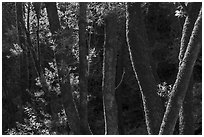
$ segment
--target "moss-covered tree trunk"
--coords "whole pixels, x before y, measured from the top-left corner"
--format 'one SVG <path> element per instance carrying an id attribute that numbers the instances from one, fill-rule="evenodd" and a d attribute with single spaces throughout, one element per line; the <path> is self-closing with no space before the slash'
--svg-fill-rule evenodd
<path id="1" fill-rule="evenodd" d="M 190 82 L 188 86 L 188 91 L 187 89 L 186 95 L 184 100 L 183 105 L 180 111 L 179 124 L 179 134 L 186 135 L 193 135 L 194 133 L 194 123 L 193 108 L 193 78 L 191 75 L 191 79 Z M 183 26 L 183 34 L 185 34 L 186 35 L 182 35 L 180 51 L 179 56 L 180 63 L 181 65 L 184 55 L 184 54 L 186 51 L 191 34 L 192 31 L 197 17 L 202 4 L 203 3 L 195 2 L 193 3 L 189 3 L 188 6 L 188 14 L 186 18 L 185 22 Z"/>
<path id="2" fill-rule="evenodd" d="M 155 79 L 153 75 L 148 54 L 147 36 L 146 35 L 145 28 L 141 13 L 141 3 L 127 3 L 126 20 L 126 33 L 128 46 L 131 60 L 133 69 L 142 95 L 143 102 L 145 114 L 146 123 L 148 134 L 158 134 L 163 115 L 163 107 L 162 102 L 160 98 L 157 94 L 157 88 Z"/>
<path id="3" fill-rule="evenodd" d="M 88 123 L 88 103 L 87 99 L 88 91 L 87 87 L 88 85 L 88 63 L 87 59 L 88 53 L 87 54 L 88 48 L 88 47 L 86 43 L 86 14 L 87 4 L 83 2 L 80 2 L 79 5 L 79 24 L 78 22 L 79 28 L 79 78 L 80 96 L 80 101 L 79 112 L 81 129 L 81 133 L 85 135 L 87 135 L 92 134 Z"/>
<path id="4" fill-rule="evenodd" d="M 75 135 L 77 135 L 81 134 L 80 128 L 80 124 L 78 112 L 74 101 L 73 99 L 71 87 L 70 82 L 69 71 L 65 68 L 63 64 L 60 63 L 65 62 L 66 62 L 62 56 L 60 56 L 56 55 L 56 61 L 58 70 L 59 78 L 62 78 L 62 80 L 60 83 L 60 88 L 62 96 L 62 100 L 65 111 L 70 129 L 72 130 Z M 56 4 L 55 2 L 51 2 L 49 3 L 45 3 L 48 15 L 49 24 L 50 26 L 50 30 L 52 34 L 56 34 L 56 33 L 60 28 L 60 24 L 56 6 Z"/>
<path id="5" fill-rule="evenodd" d="M 188 45 L 181 63 L 180 62 L 179 71 L 177 75 L 177 78 L 173 87 L 170 98 L 168 102 L 165 114 L 161 125 L 159 134 L 164 134 L 168 135 L 169 134 L 173 134 L 174 129 L 176 122 L 177 118 L 178 120 L 178 115 L 184 100 L 191 76 L 196 59 L 201 46 L 201 44 L 199 40 L 201 36 L 202 30 L 202 12 L 200 11 L 199 15 L 194 25 L 194 28 L 191 35 Z M 182 34 L 185 35 L 185 33 Z"/>
<path id="6" fill-rule="evenodd" d="M 116 71 L 117 55 L 118 37 L 117 33 L 118 29 L 117 22 L 117 15 L 113 13 L 109 13 L 105 18 L 105 40 L 104 51 L 103 70 L 103 80 L 102 84 L 103 100 L 104 111 L 105 127 L 105 135 L 117 135 L 118 133 L 117 111 L 117 108 L 115 96 L 115 79 Z"/>

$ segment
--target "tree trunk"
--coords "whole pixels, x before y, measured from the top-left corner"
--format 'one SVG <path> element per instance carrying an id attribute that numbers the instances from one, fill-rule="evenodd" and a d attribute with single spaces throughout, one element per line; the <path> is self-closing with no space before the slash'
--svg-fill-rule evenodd
<path id="1" fill-rule="evenodd" d="M 37 56 L 35 50 L 34 51 L 30 35 L 30 30 L 29 26 L 30 22 L 29 18 L 28 18 L 27 19 L 27 28 L 26 30 L 25 23 L 23 20 L 23 18 L 20 23 L 21 23 L 21 26 L 24 31 L 25 31 L 26 35 L 27 44 L 26 45 L 27 48 L 29 53 L 30 53 L 32 62 L 33 62 L 36 73 L 39 78 L 41 77 L 41 73 L 39 63 L 37 59 Z M 29 9 L 28 11 L 28 17 L 29 17 Z"/>
<path id="2" fill-rule="evenodd" d="M 27 57 L 28 67 L 28 90 L 30 91 L 33 85 L 33 84 L 32 77 L 33 79 L 32 72 L 33 74 L 32 69 L 33 71 L 32 66 L 32 62 L 31 61 L 32 59 L 30 51 L 28 49 L 27 53 Z"/>
<path id="3" fill-rule="evenodd" d="M 158 2 L 151 2 L 148 8 L 148 13 L 146 18 L 147 22 L 146 24 L 147 32 L 145 32 L 149 35 L 147 35 L 149 44 L 149 49 L 151 49 L 149 53 L 150 63 L 152 70 L 152 72 L 157 84 L 161 82 L 158 74 L 157 71 L 159 61 L 153 56 L 153 52 L 156 47 L 155 45 L 156 39 L 158 36 L 159 35 L 158 32 L 157 27 L 159 14 L 158 16 L 158 10 L 160 7 L 160 3 Z"/>
<path id="4" fill-rule="evenodd" d="M 56 3 L 57 2 L 45 2 L 45 7 L 46 5 L 47 12 L 49 23 L 50 30 L 52 34 L 56 34 L 56 33 L 60 28 L 60 23 L 57 10 Z"/>
<path id="5" fill-rule="evenodd" d="M 128 47 L 133 69 L 142 95 L 143 102 L 145 114 L 147 128 L 148 134 L 158 134 L 163 115 L 163 107 L 161 99 L 157 94 L 157 88 L 155 79 L 152 73 L 152 69 L 151 69 L 148 51 L 147 38 L 145 30 L 144 21 L 143 23 L 141 12 L 141 6 L 140 8 L 141 3 L 127 3 L 126 22 L 126 31 Z"/>
<path id="6" fill-rule="evenodd" d="M 45 78 L 40 65 L 38 59 L 37 55 L 34 49 L 33 49 L 34 47 L 31 40 L 30 33 L 30 27 L 29 29 L 30 21 L 29 17 L 30 15 L 30 8 L 28 5 L 27 20 L 27 29 L 25 26 L 25 22 L 24 24 L 23 17 L 20 21 L 22 29 L 24 29 L 25 33 L 26 33 L 27 43 L 28 55 L 28 59 L 30 55 L 31 57 L 32 62 L 33 60 L 34 67 L 36 71 L 37 75 L 40 79 L 40 81 L 42 85 L 42 89 L 44 90 L 45 94 L 50 94 L 49 86 L 48 85 Z M 52 118 L 56 119 L 57 115 L 57 113 L 52 108 L 55 108 L 56 105 L 55 104 L 51 104 L 52 113 Z M 28 82 L 29 82 L 28 78 L 27 81 Z"/>
<path id="7" fill-rule="evenodd" d="M 126 44 L 125 39 L 126 41 L 125 36 L 122 38 L 120 38 L 120 41 L 121 45 L 118 45 L 117 61 L 116 68 L 115 87 L 116 85 L 115 90 L 115 94 L 117 106 L 118 110 L 117 108 L 118 122 L 118 130 L 120 135 L 124 135 L 125 134 L 124 127 L 123 111 L 122 106 L 122 97 L 123 87 L 122 87 L 124 79 L 125 72 L 125 68 L 123 63 L 124 61 L 124 49 L 126 45 L 124 44 Z M 122 32 L 122 37 L 125 33 L 126 32 Z M 124 29 L 125 31 L 125 28 L 121 28 Z M 123 21 L 122 23 L 124 23 Z"/>
<path id="8" fill-rule="evenodd" d="M 36 13 L 37 19 L 37 29 L 36 33 L 37 43 L 37 57 L 39 66 L 40 72 L 43 72 L 42 67 L 41 53 L 40 40 L 40 30 L 39 32 L 40 26 L 40 20 L 41 6 L 41 2 L 33 2 L 34 9 Z"/>
<path id="9" fill-rule="evenodd" d="M 27 56 L 27 48 L 25 46 L 25 39 L 23 31 L 21 26 L 22 24 L 21 25 L 21 20 L 23 20 L 23 13 L 22 4 L 23 3 L 19 2 L 17 3 L 16 4 L 16 8 L 17 20 L 18 36 L 18 41 L 19 45 L 23 51 L 20 55 L 20 84 L 21 90 L 20 92 L 21 102 L 24 103 L 23 99 L 25 99 L 26 93 L 26 89 L 28 89 L 28 71 L 27 67 L 28 69 Z M 23 114 L 23 110 L 22 105 L 24 104 L 19 104 L 20 108 L 19 107 L 20 111 L 19 110 L 20 114 L 21 115 L 19 120 L 21 121 L 19 122 L 23 122 L 23 117 L 22 119 Z"/>
<path id="10" fill-rule="evenodd" d="M 195 23 L 194 28 L 191 35 L 184 57 L 180 65 L 179 71 L 177 75 L 177 78 L 173 87 L 169 101 L 167 105 L 166 111 L 160 128 L 160 133 L 158 134 L 173 134 L 174 129 L 178 115 L 184 100 L 185 96 L 189 83 L 190 79 L 197 56 L 201 46 L 201 44 L 199 40 L 201 36 L 202 30 L 202 14 L 201 9 L 198 17 Z M 185 35 L 184 32 L 183 35 Z"/>
<path id="11" fill-rule="evenodd" d="M 81 134 L 80 128 L 80 124 L 78 112 L 74 101 L 73 99 L 71 86 L 70 84 L 70 80 L 69 73 L 66 68 L 63 68 L 63 65 L 59 64 L 62 62 L 66 62 L 63 57 L 56 55 L 56 62 L 58 70 L 59 78 L 62 78 L 62 82 L 59 83 L 60 85 L 61 92 L 62 96 L 62 100 L 64 108 L 65 108 L 65 112 L 67 116 L 69 126 L 75 135 L 77 135 Z M 60 28 L 60 24 L 56 6 L 56 3 L 54 2 L 47 2 L 49 3 L 45 3 L 48 15 L 48 18 L 50 26 L 50 30 L 52 34 L 56 34 L 56 33 Z M 69 76 L 66 76 L 67 75 Z"/>
<path id="12" fill-rule="evenodd" d="M 202 5 L 202 3 L 198 2 L 192 2 L 194 3 L 189 3 L 188 7 L 190 8 L 188 12 L 188 14 L 185 20 L 185 22 L 183 26 L 183 32 L 182 32 L 183 34 L 181 39 L 181 43 L 179 57 L 180 64 L 182 60 L 183 60 L 184 56 L 185 53 L 190 39 L 191 35 L 194 25 L 199 13 L 200 9 Z"/>
<path id="13" fill-rule="evenodd" d="M 193 78 L 191 78 L 190 84 L 189 84 L 183 104 L 183 106 L 180 111 L 179 125 L 180 125 L 179 131 L 180 133 L 178 134 L 189 135 L 193 135 L 194 133 L 194 126 L 193 112 Z M 185 51 L 186 53 L 186 48 L 187 48 L 191 33 L 193 29 L 194 25 L 195 22 L 202 4 L 203 3 L 199 3 L 195 2 L 196 3 L 191 3 L 187 6 L 191 8 L 188 12 L 188 16 L 186 18 L 183 29 L 183 34 L 186 34 L 182 36 L 181 43 L 180 51 L 179 56 L 180 63 L 181 65 L 184 55 Z"/>
<path id="14" fill-rule="evenodd" d="M 92 134 L 88 122 L 88 103 L 87 99 L 88 91 L 87 87 L 88 83 L 88 63 L 87 59 L 88 53 L 87 51 L 89 50 L 87 45 L 86 42 L 86 14 L 87 4 L 83 2 L 80 2 L 79 5 L 79 24 L 78 22 L 79 28 L 79 78 L 80 96 L 80 103 L 79 112 L 81 129 L 81 133 L 84 135 L 88 135 Z"/>
<path id="15" fill-rule="evenodd" d="M 116 89 L 115 93 L 116 92 L 115 94 L 117 107 L 117 113 L 118 119 L 117 117 L 118 125 L 118 131 L 119 135 L 124 135 L 125 134 L 124 127 L 123 111 L 122 106 L 122 96 L 123 88 L 122 90 L 121 85 L 118 85 L 120 86 Z M 116 76 L 117 78 L 117 75 Z"/>
<path id="16" fill-rule="evenodd" d="M 70 128 L 73 132 L 75 135 L 79 135 L 82 134 L 80 130 L 80 121 L 77 109 L 74 101 L 73 98 L 70 82 L 70 80 L 69 76 L 66 78 L 64 78 L 62 83 L 60 83 L 60 86 L 62 94 L 63 105 L 65 109 L 65 112 L 67 116 L 68 123 Z"/>
<path id="17" fill-rule="evenodd" d="M 105 127 L 105 135 L 117 135 L 118 133 L 117 111 L 117 107 L 115 97 L 115 78 L 116 70 L 117 54 L 118 38 L 117 31 L 118 27 L 116 14 L 112 13 L 109 13 L 105 18 L 105 40 L 104 51 L 103 70 L 103 80 L 102 84 L 103 100 L 104 111 Z"/>
<path id="18" fill-rule="evenodd" d="M 182 135 L 194 135 L 194 123 L 193 106 L 193 84 L 194 84 L 193 80 L 193 76 L 191 76 L 191 79 L 189 84 L 188 87 L 185 98 L 183 104 L 182 108 L 181 108 L 179 116 L 180 116 L 179 119 L 179 134 Z"/>
<path id="19" fill-rule="evenodd" d="M 17 20 L 18 32 L 18 37 L 19 35 L 18 41 L 19 45 L 23 51 L 20 56 L 20 75 L 21 83 L 20 81 L 21 87 L 21 92 L 26 92 L 26 90 L 28 87 L 28 81 L 27 77 L 28 79 L 27 73 L 28 75 L 27 70 L 27 61 L 26 57 L 27 57 L 26 51 L 27 53 L 27 48 L 25 46 L 25 40 L 23 31 L 21 26 L 21 24 L 22 26 L 21 21 L 23 18 L 22 3 L 21 2 L 17 3 L 16 2 L 17 14 L 16 12 L 17 16 Z"/>
<path id="20" fill-rule="evenodd" d="M 28 6 L 27 19 L 27 28 L 25 27 L 25 23 L 23 19 L 23 13 L 22 11 L 18 11 L 18 13 L 17 13 L 20 18 L 18 19 L 19 23 L 20 26 L 22 30 L 20 31 L 24 31 L 25 35 L 26 35 L 26 39 L 27 43 L 24 44 L 26 45 L 23 50 L 27 51 L 26 50 L 26 48 L 28 52 L 27 54 L 28 60 L 31 60 L 31 62 L 29 62 L 29 64 L 30 66 L 32 61 L 33 62 L 34 68 L 38 77 L 42 77 L 41 76 L 40 66 L 39 63 L 37 59 L 37 56 L 34 49 L 33 48 L 33 47 L 30 36 L 30 31 L 29 33 L 30 29 L 29 26 L 30 22 L 29 17 L 30 10 Z M 28 80 L 30 76 L 28 76 L 27 83 L 28 81 Z M 18 6 L 21 3 L 17 3 Z M 22 36 L 21 38 L 23 38 Z"/>
<path id="21" fill-rule="evenodd" d="M 118 122 L 118 130 L 120 135 L 124 135 L 125 134 L 124 131 L 124 122 L 123 117 L 122 102 L 122 94 L 123 90 L 122 86 L 124 74 L 125 74 L 123 64 L 123 49 L 121 48 L 119 53 L 118 54 L 117 62 L 116 71 L 116 79 L 115 81 L 116 85 L 115 83 L 116 88 L 115 90 L 115 94 L 117 106 L 118 110 L 117 108 Z"/>

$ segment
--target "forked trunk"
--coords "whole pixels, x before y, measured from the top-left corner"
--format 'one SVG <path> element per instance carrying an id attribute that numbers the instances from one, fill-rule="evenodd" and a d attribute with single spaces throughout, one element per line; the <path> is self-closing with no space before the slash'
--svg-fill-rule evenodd
<path id="1" fill-rule="evenodd" d="M 115 79 L 116 71 L 117 55 L 118 37 L 117 32 L 118 30 L 117 18 L 116 14 L 112 13 L 109 13 L 105 18 L 105 40 L 104 51 L 103 70 L 103 80 L 102 84 L 103 100 L 104 111 L 105 127 L 105 135 L 117 135 L 118 133 L 117 111 L 117 108 L 115 96 Z"/>
<path id="2" fill-rule="evenodd" d="M 193 78 L 191 75 L 191 80 L 189 84 L 183 104 L 183 105 L 180 111 L 179 124 L 179 134 L 186 135 L 193 135 L 194 133 L 194 128 L 193 103 Z M 180 63 L 181 65 L 184 55 L 184 54 L 186 51 L 191 34 L 192 31 L 197 17 L 202 4 L 203 3 L 195 2 L 193 3 L 189 3 L 188 6 L 190 9 L 186 18 L 183 28 L 183 35 L 182 35 L 180 51 L 179 56 Z"/>
<path id="3" fill-rule="evenodd" d="M 195 23 L 194 28 L 191 35 L 187 48 L 185 52 L 184 57 L 180 65 L 179 71 L 177 75 L 177 78 L 173 87 L 170 98 L 168 102 L 165 114 L 160 128 L 160 133 L 158 134 L 167 134 L 165 135 L 173 134 L 174 129 L 176 122 L 177 118 L 178 120 L 178 115 L 184 100 L 186 92 L 188 88 L 189 83 L 193 69 L 199 51 L 201 46 L 200 39 L 202 31 L 202 14 L 201 9 L 198 17 Z"/>

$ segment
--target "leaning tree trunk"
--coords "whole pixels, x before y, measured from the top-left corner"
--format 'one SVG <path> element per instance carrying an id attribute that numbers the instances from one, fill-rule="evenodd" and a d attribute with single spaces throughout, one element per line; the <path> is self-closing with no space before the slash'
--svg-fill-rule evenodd
<path id="1" fill-rule="evenodd" d="M 152 73 L 152 70 L 150 65 L 150 61 L 148 56 L 148 52 L 147 37 L 146 35 L 144 23 L 142 19 L 141 10 L 141 3 L 127 3 L 126 20 L 126 29 L 127 41 L 131 60 L 133 69 L 142 95 L 143 102 L 146 122 L 148 134 L 158 134 L 163 115 L 163 107 L 161 99 L 157 94 L 157 88 L 155 79 Z"/>
<path id="2" fill-rule="evenodd" d="M 117 18 L 116 14 L 112 13 L 109 13 L 105 18 L 105 40 L 104 51 L 103 70 L 103 80 L 102 84 L 103 100 L 104 111 L 105 127 L 105 135 L 114 135 L 118 134 L 118 130 L 117 113 L 117 107 L 115 97 L 115 76 L 116 72 L 117 52 L 118 41 L 117 28 Z"/>
<path id="3" fill-rule="evenodd" d="M 36 13 L 37 21 L 37 29 L 36 33 L 37 43 L 37 56 L 39 67 L 41 74 L 43 72 L 42 67 L 41 53 L 40 38 L 40 30 L 39 32 L 40 26 L 40 20 L 41 6 L 41 2 L 33 2 L 33 6 Z"/>
<path id="4" fill-rule="evenodd" d="M 22 29 L 21 24 L 22 26 L 21 21 L 23 18 L 22 3 L 18 2 L 20 3 L 16 3 L 17 9 L 17 18 L 18 34 L 19 37 L 18 40 L 19 45 L 23 51 L 21 55 L 20 56 L 20 71 L 21 79 L 20 77 L 21 81 L 21 90 L 22 92 L 26 92 L 27 87 L 28 89 L 28 84 L 27 67 L 28 69 L 27 64 L 27 49 L 25 45 L 25 39 L 24 35 L 25 36 L 23 32 L 25 32 Z"/>
<path id="5" fill-rule="evenodd" d="M 194 28 L 191 35 L 187 48 L 182 61 L 180 65 L 179 71 L 177 75 L 177 78 L 173 87 L 170 98 L 168 102 L 165 114 L 161 125 L 159 135 L 164 134 L 168 135 L 169 134 L 173 134 L 174 129 L 176 122 L 177 118 L 178 120 L 178 115 L 184 100 L 186 92 L 187 91 L 190 79 L 197 56 L 201 46 L 200 39 L 202 31 L 202 14 L 201 9 L 198 17 L 195 23 Z"/>
<path id="6" fill-rule="evenodd" d="M 29 19 L 30 13 L 30 6 L 29 4 L 27 11 L 27 26 L 25 26 L 25 23 L 22 17 L 19 21 L 19 22 L 22 29 L 25 32 L 26 36 L 26 45 L 25 43 L 28 53 L 29 71 L 32 69 L 30 69 L 31 61 L 33 65 L 36 73 L 38 77 L 41 78 L 41 77 L 42 75 L 41 76 L 42 72 L 40 70 L 40 65 L 38 61 L 36 53 L 34 49 L 34 47 L 31 40 L 30 31 L 30 17 Z M 48 91 L 47 86 L 48 85 L 44 85 L 42 84 L 42 86 L 43 90 Z M 28 77 L 29 81 L 29 85 L 30 83 L 30 73 Z M 41 83 L 47 83 L 44 81 L 42 81 L 42 79 L 39 80 L 41 80 Z"/>
<path id="7" fill-rule="evenodd" d="M 56 62 L 58 70 L 59 78 L 62 78 L 62 82 L 59 83 L 60 85 L 61 92 L 62 96 L 62 100 L 64 108 L 65 108 L 65 112 L 67 116 L 69 126 L 75 135 L 81 134 L 80 127 L 79 117 L 74 100 L 73 99 L 71 87 L 70 82 L 70 78 L 67 69 L 60 65 L 61 62 L 66 62 L 60 55 L 56 55 Z M 50 30 L 52 34 L 56 34 L 56 33 L 60 28 L 60 24 L 56 6 L 56 3 L 54 2 L 46 3 L 45 3 L 48 15 L 49 24 L 50 26 Z"/>
<path id="8" fill-rule="evenodd" d="M 200 9 L 202 5 L 203 4 L 199 2 L 195 2 L 193 3 L 189 3 L 188 7 L 189 7 L 187 12 L 187 16 L 185 20 L 185 22 L 183 26 L 183 32 L 182 32 L 183 34 L 181 39 L 181 43 L 179 57 L 180 64 L 182 60 L 183 60 L 184 56 L 185 53 L 190 39 L 193 28 L 199 13 Z"/>
<path id="9" fill-rule="evenodd" d="M 187 90 L 185 98 L 183 104 L 183 106 L 180 111 L 179 124 L 179 134 L 188 135 L 192 135 L 194 134 L 194 130 L 193 107 L 193 77 L 191 76 L 192 77 Z M 182 64 L 182 59 L 183 61 L 184 54 L 186 51 L 191 34 L 192 31 L 197 17 L 198 17 L 199 11 L 201 7 L 202 3 L 198 3 L 197 2 L 193 3 L 189 3 L 188 7 L 191 8 L 188 12 L 188 16 L 186 18 L 183 28 L 183 34 L 186 34 L 182 36 L 181 43 L 180 51 L 179 56 L 180 64 Z"/>
<path id="10" fill-rule="evenodd" d="M 54 2 L 46 2 L 45 5 L 47 10 L 47 14 L 49 22 L 50 30 L 52 34 L 56 34 L 56 33 L 60 28 L 60 23 L 57 11 L 56 3 Z"/>
<path id="11" fill-rule="evenodd" d="M 27 53 L 27 48 L 25 46 L 25 42 L 24 31 L 23 31 L 21 26 L 22 24 L 21 25 L 21 20 L 23 20 L 23 13 L 22 4 L 23 3 L 20 2 L 16 3 L 16 14 L 17 20 L 18 36 L 18 43 L 21 48 L 23 51 L 20 55 L 20 90 L 21 88 L 20 93 L 21 100 L 25 99 L 26 95 L 26 89 L 28 89 L 28 70 Z M 24 104 L 19 104 L 20 106 L 20 115 L 21 115 L 19 120 L 21 121 L 19 122 L 23 122 L 23 116 L 22 118 L 23 112 L 23 107 L 22 105 Z M 24 102 L 25 101 L 21 102 L 24 103 Z"/>
<path id="12" fill-rule="evenodd" d="M 193 106 L 193 84 L 194 84 L 193 80 L 193 76 L 192 75 L 188 86 L 188 87 L 184 101 L 179 114 L 179 134 L 182 135 L 194 135 L 194 123 Z"/>
<path id="13" fill-rule="evenodd" d="M 68 76 L 63 78 L 63 82 L 59 84 L 61 85 L 60 86 L 62 94 L 63 105 L 65 109 L 65 113 L 66 113 L 69 126 L 72 131 L 75 135 L 79 135 L 82 134 L 80 130 L 80 121 L 78 113 L 75 102 L 74 102 L 71 88 L 70 81 L 70 77 Z M 65 72 L 68 73 L 70 72 Z"/>
<path id="14" fill-rule="evenodd" d="M 27 14 L 27 27 L 26 29 L 25 23 L 23 19 L 23 18 L 19 20 L 20 26 L 25 33 L 26 35 L 26 41 L 27 39 L 26 43 L 28 44 L 25 44 L 28 51 L 31 57 L 31 61 L 33 62 L 34 66 L 36 72 L 38 77 L 40 77 L 40 71 L 38 62 L 36 54 L 34 48 L 33 50 L 33 46 L 30 35 L 30 29 L 29 24 L 30 26 L 30 21 L 29 16 L 30 10 L 29 8 L 31 7 L 28 7 Z"/>
<path id="15" fill-rule="evenodd" d="M 88 107 L 87 109 L 88 103 L 87 99 L 88 91 L 87 87 L 88 83 L 88 63 L 87 59 L 88 53 L 88 47 L 86 43 L 86 14 L 87 4 L 83 2 L 80 2 L 79 5 L 79 24 L 78 22 L 79 28 L 79 78 L 80 96 L 80 102 L 79 111 L 80 121 L 81 133 L 84 135 L 88 135 L 92 134 L 88 122 Z"/>
<path id="16" fill-rule="evenodd" d="M 29 19 L 30 13 L 30 6 L 28 6 L 27 15 L 27 27 L 26 29 L 25 24 L 22 18 L 21 22 L 22 26 L 21 26 L 24 30 L 26 34 L 27 44 L 26 43 L 28 51 L 28 52 L 30 55 L 28 56 L 31 56 L 31 60 L 33 61 L 34 67 L 42 85 L 42 89 L 44 90 L 45 94 L 50 94 L 49 86 L 48 85 L 46 81 L 45 77 L 41 68 L 40 63 L 37 56 L 35 49 L 34 51 L 34 46 L 33 46 L 30 34 L 30 17 Z M 55 108 L 56 104 L 55 106 L 56 102 L 55 104 L 51 104 L 52 116 L 53 116 L 57 117 L 57 113 L 55 111 L 54 112 L 52 108 Z"/>

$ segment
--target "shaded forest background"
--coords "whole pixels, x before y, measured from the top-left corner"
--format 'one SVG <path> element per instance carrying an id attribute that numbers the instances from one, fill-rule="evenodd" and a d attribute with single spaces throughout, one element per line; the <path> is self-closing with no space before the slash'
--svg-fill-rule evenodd
<path id="1" fill-rule="evenodd" d="M 162 121 L 163 113 L 171 99 L 171 94 L 174 91 L 179 94 L 180 90 L 176 91 L 176 87 L 179 72 L 183 70 L 188 61 L 186 50 L 190 52 L 190 46 L 202 44 L 200 36 L 196 39 L 196 27 L 199 27 L 199 20 L 202 15 L 200 11 L 201 3 L 98 3 L 93 2 L 89 3 L 65 3 L 61 2 L 57 3 L 52 2 L 48 3 L 24 3 L 4 2 L 2 5 L 2 123 L 2 134 L 93 134 L 97 135 L 110 134 L 123 134 L 127 135 L 144 134 L 163 134 L 172 133 L 163 126 L 159 127 Z M 173 124 L 173 134 L 198 134 L 202 134 L 202 51 L 200 47 L 195 54 L 194 60 L 194 64 L 186 68 L 193 68 L 192 75 L 185 79 L 190 80 L 184 83 L 188 90 L 178 96 L 183 99 L 182 104 L 174 108 L 178 108 L 179 113 L 175 113 L 176 117 Z M 154 114 L 157 107 L 161 107 L 158 111 L 158 117 Z M 181 48 L 184 43 L 188 43 L 185 50 Z M 188 28 L 192 28 L 187 33 Z M 158 120 L 157 124 L 153 122 Z M 144 102 L 145 98 L 148 103 Z M 195 36 L 196 40 L 192 40 Z M 190 40 L 185 41 L 185 38 Z"/>

